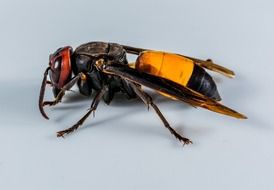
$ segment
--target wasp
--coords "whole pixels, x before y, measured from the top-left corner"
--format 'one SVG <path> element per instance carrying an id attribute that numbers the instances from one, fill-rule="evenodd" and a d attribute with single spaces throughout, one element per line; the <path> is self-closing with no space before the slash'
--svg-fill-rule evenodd
<path id="1" fill-rule="evenodd" d="M 68 46 L 57 49 L 49 58 L 49 65 L 45 71 L 40 91 L 39 102 L 39 109 L 42 115 L 47 119 L 49 119 L 44 110 L 44 106 L 53 106 L 60 103 L 66 92 L 70 90 L 77 83 L 81 95 L 90 96 L 93 92 L 95 95 L 88 111 L 80 120 L 71 127 L 56 133 L 58 137 L 63 137 L 79 128 L 89 116 L 90 114 L 95 112 L 101 99 L 108 104 L 113 100 L 114 96 L 117 92 L 121 92 L 126 95 L 129 99 L 136 98 L 140 98 L 146 106 L 153 108 L 167 129 L 180 141 L 185 144 L 193 143 L 189 139 L 176 132 L 165 118 L 149 94 L 144 91 L 142 87 L 147 87 L 154 90 L 167 97 L 187 103 L 194 107 L 200 107 L 222 114 L 241 119 L 246 119 L 246 116 L 231 109 L 225 106 L 220 103 L 221 98 L 218 92 L 216 84 L 213 79 L 206 71 L 206 69 L 217 72 L 229 77 L 234 77 L 234 72 L 226 68 L 212 62 L 212 60 L 202 60 L 178 54 L 152 50 L 121 45 L 116 43 L 94 42 L 89 42 L 78 47 L 73 51 L 72 47 Z M 47 84 L 50 84 L 55 98 L 53 101 L 44 101 L 44 95 Z M 128 63 L 127 54 L 132 54 L 137 55 L 136 63 Z M 48 81 L 48 74 L 50 79 Z"/>

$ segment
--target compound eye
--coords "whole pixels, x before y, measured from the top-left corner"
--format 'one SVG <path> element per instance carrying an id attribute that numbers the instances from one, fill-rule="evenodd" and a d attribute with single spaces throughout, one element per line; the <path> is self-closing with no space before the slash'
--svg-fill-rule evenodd
<path id="1" fill-rule="evenodd" d="M 50 55 L 49 63 L 50 67 L 50 69 L 49 73 L 50 79 L 55 88 L 61 89 L 71 78 L 72 71 L 71 64 L 71 58 L 72 48 L 69 46 L 61 48 L 60 48 L 54 53 Z"/>
<path id="2" fill-rule="evenodd" d="M 50 63 L 50 65 L 51 69 L 49 74 L 50 76 L 51 82 L 55 84 L 56 86 L 59 82 L 61 71 L 62 57 L 57 57 L 55 60 Z"/>

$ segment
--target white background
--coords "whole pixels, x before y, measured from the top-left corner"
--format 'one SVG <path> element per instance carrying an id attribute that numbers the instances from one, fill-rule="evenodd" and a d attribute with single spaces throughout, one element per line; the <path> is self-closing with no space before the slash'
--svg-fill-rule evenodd
<path id="1" fill-rule="evenodd" d="M 28 0 L 22 1 L 0 1 L 0 50 L 1 54 L 0 65 L 0 189 L 52 189 L 158 189 L 249 189 L 274 189 L 274 136 L 273 107 L 274 59 L 273 55 L 274 45 L 274 5 L 272 0 L 240 0 L 220 1 L 214 0 L 204 1 L 200 0 L 184 1 L 148 1 L 144 0 L 130 1 L 56 1 L 50 0 L 42 2 Z M 90 117 L 83 128 L 63 139 L 56 138 L 55 132 L 70 126 L 85 113 L 91 102 L 91 98 L 84 98 L 77 94 L 69 93 L 63 103 L 53 108 L 45 108 L 51 119 L 48 121 L 42 118 L 38 110 L 38 95 L 43 73 L 48 63 L 48 55 L 61 46 L 72 45 L 74 48 L 85 42 L 97 40 L 115 42 L 140 47 L 176 52 L 205 59 L 210 57 L 218 63 L 234 70 L 238 76 L 232 80 L 211 72 L 217 83 L 224 104 L 246 114 L 249 120 L 238 120 L 201 109 L 195 109 L 185 104 L 165 99 L 153 93 L 156 102 L 174 128 L 193 140 L 194 144 L 182 147 L 164 127 L 152 110 L 148 112 L 140 100 L 127 101 L 123 96 L 118 96 L 110 106 L 100 103 L 95 119 Z M 47 91 L 47 99 L 52 98 L 51 91 Z"/>

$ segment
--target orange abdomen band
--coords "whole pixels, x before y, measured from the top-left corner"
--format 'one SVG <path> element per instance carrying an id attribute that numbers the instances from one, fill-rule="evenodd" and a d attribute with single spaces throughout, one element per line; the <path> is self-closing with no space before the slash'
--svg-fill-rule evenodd
<path id="1" fill-rule="evenodd" d="M 194 65 L 193 61 L 180 55 L 168 53 L 157 51 L 146 51 L 141 53 L 137 59 L 135 67 L 137 70 L 151 74 L 157 76 L 171 80 L 175 82 L 184 86 L 186 86 L 193 72 L 194 66 Z"/>

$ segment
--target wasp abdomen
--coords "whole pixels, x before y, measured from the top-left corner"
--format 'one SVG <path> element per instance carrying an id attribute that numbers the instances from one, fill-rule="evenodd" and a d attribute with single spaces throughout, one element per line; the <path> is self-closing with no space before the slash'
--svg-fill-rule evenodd
<path id="1" fill-rule="evenodd" d="M 215 100 L 220 101 L 221 99 L 221 98 L 218 92 L 217 87 L 214 81 L 210 75 L 201 67 L 195 64 L 194 67 L 192 75 L 189 80 L 187 84 L 187 88 L 188 87 L 206 96 Z"/>
<path id="2" fill-rule="evenodd" d="M 209 74 L 201 67 L 194 63 L 194 61 L 183 56 L 175 54 L 158 51 L 145 51 L 141 53 L 137 59 L 135 67 L 137 70 L 167 79 L 171 80 L 181 85 L 186 86 L 195 91 L 215 100 L 221 100 L 215 83 Z"/>

